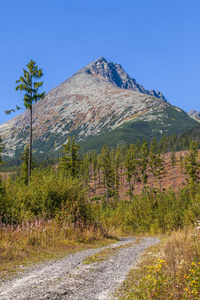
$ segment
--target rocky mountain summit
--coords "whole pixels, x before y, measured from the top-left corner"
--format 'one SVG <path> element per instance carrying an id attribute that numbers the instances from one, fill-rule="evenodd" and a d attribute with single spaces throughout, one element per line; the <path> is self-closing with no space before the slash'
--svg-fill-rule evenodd
<path id="1" fill-rule="evenodd" d="M 88 74 L 92 74 L 98 76 L 102 76 L 103 79 L 106 80 L 111 83 L 115 86 L 123 89 L 127 89 L 135 91 L 149 95 L 166 100 L 164 96 L 161 92 L 153 90 L 148 91 L 144 89 L 142 85 L 138 84 L 134 78 L 130 78 L 130 77 L 124 70 L 121 65 L 115 63 L 109 62 L 103 57 L 102 57 L 88 65 L 84 68 L 79 71 L 82 72 L 87 72 Z"/>
<path id="2" fill-rule="evenodd" d="M 192 110 L 191 109 L 188 113 L 188 115 L 192 118 L 193 118 L 199 122 L 200 122 L 200 111 Z"/>
<path id="3" fill-rule="evenodd" d="M 62 149 L 62 145 L 67 142 L 68 137 L 75 135 L 78 142 L 80 142 L 84 150 L 100 149 L 103 144 L 107 143 L 111 146 L 117 146 L 118 141 L 123 141 L 127 143 L 133 142 L 139 138 L 150 140 L 155 136 L 159 138 L 164 134 L 169 135 L 180 132 L 195 125 L 197 122 L 189 117 L 184 111 L 168 103 L 160 92 L 150 91 L 146 90 L 125 72 L 121 66 L 111 62 L 107 62 L 105 58 L 101 57 L 80 70 L 68 79 L 50 91 L 43 100 L 33 105 L 33 147 L 35 155 L 39 156 L 46 155 L 54 156 Z M 29 115 L 29 110 L 0 126 L 0 134 L 6 146 L 4 156 L 8 158 L 13 158 L 18 157 L 28 143 Z"/>

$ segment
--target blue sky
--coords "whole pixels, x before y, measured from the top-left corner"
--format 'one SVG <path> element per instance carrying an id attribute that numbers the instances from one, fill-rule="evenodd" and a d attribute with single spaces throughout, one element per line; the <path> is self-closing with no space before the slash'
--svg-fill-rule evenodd
<path id="1" fill-rule="evenodd" d="M 147 89 L 153 89 L 161 91 L 170 103 L 188 111 L 192 109 L 200 110 L 200 0 L 78 0 L 0 0 L 0 63 L 1 69 L 0 92 L 0 125 L 17 115 L 15 114 L 8 116 L 3 112 L 18 105 L 23 106 L 23 93 L 15 91 L 15 82 L 22 74 L 22 70 L 31 59 L 35 60 L 39 67 L 43 69 L 44 75 L 44 82 L 43 89 L 47 92 L 68 78 L 81 68 L 103 55 L 107 60 L 121 64 L 127 73 L 134 78 Z"/>

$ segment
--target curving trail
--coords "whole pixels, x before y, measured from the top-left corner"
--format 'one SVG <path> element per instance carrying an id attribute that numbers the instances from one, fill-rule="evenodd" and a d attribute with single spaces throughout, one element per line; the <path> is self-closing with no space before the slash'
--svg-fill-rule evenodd
<path id="1" fill-rule="evenodd" d="M 155 238 L 142 238 L 139 243 L 133 243 L 134 238 L 122 238 L 119 242 L 103 248 L 116 247 L 127 245 L 126 247 L 117 249 L 114 255 L 110 255 L 108 259 L 90 264 L 83 263 L 83 260 L 87 257 L 102 250 L 103 249 L 91 249 L 79 252 L 68 256 L 58 261 L 49 262 L 45 264 L 41 264 L 17 278 L 11 280 L 3 283 L 0 287 L 0 300 L 7 300 L 16 299 L 23 300 L 42 300 L 46 299 L 55 300 L 63 299 L 72 300 L 101 300 L 105 299 L 108 300 L 110 296 L 125 278 L 129 271 L 139 259 L 141 254 L 149 247 L 160 241 Z"/>

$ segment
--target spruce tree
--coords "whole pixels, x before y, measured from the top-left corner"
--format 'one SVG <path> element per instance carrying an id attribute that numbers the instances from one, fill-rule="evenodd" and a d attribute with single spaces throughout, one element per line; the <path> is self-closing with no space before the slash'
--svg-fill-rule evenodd
<path id="1" fill-rule="evenodd" d="M 97 174 L 97 156 L 98 156 L 96 151 L 94 151 L 92 157 L 92 165 L 93 173 L 93 177 L 95 184 L 95 191 L 96 189 Z"/>
<path id="2" fill-rule="evenodd" d="M 21 174 L 20 178 L 24 184 L 28 185 L 28 170 L 29 154 L 29 146 L 27 145 L 22 153 L 21 152 L 20 159 L 23 161 L 21 167 Z M 33 157 L 31 157 L 32 161 L 31 160 L 31 164 L 32 168 L 34 166 Z"/>
<path id="3" fill-rule="evenodd" d="M 120 165 L 122 164 L 122 160 L 121 149 L 117 148 L 115 154 L 114 166 L 115 178 L 115 186 L 117 194 L 117 199 L 119 199 L 119 193 L 120 177 Z"/>
<path id="4" fill-rule="evenodd" d="M 170 160 L 171 158 L 171 163 L 173 170 L 173 183 L 175 189 L 175 171 L 176 159 L 174 147 L 171 153 Z"/>
<path id="5" fill-rule="evenodd" d="M 189 185 L 193 190 L 195 183 L 197 183 L 200 181 L 200 177 L 199 172 L 200 165 L 198 161 L 198 143 L 192 140 L 190 143 L 190 149 L 189 153 L 185 158 L 185 167 L 186 173 L 189 177 L 187 180 L 187 181 Z"/>
<path id="6" fill-rule="evenodd" d="M 145 185 L 147 182 L 148 176 L 147 171 L 148 161 L 149 161 L 148 157 L 149 151 L 147 142 L 144 140 L 140 150 L 141 164 L 141 169 L 143 185 L 143 193 L 144 191 Z"/>
<path id="7" fill-rule="evenodd" d="M 139 154 L 138 150 L 139 152 L 140 147 L 138 147 L 138 144 L 130 144 L 127 150 L 127 152 L 125 158 L 125 167 L 127 171 L 126 173 L 129 186 L 129 190 L 128 191 L 130 199 L 130 201 L 132 197 L 132 193 L 134 189 L 133 180 L 135 185 L 136 180 L 138 180 L 139 158 L 138 160 Z"/>
<path id="8" fill-rule="evenodd" d="M 90 184 L 89 186 L 90 180 L 90 163 L 89 158 L 87 153 L 85 153 L 83 157 L 82 162 L 80 166 L 80 173 L 83 178 L 85 185 L 88 189 L 88 197 L 90 197 Z"/>
<path id="9" fill-rule="evenodd" d="M 149 163 L 150 171 L 152 175 L 152 189 L 153 187 L 153 181 L 155 173 L 156 161 L 156 156 L 157 146 L 157 142 L 156 138 L 154 138 L 151 143 L 150 145 L 149 158 Z"/>
<path id="10" fill-rule="evenodd" d="M 163 145 L 163 149 L 162 150 L 163 155 L 165 155 L 169 150 L 169 146 L 170 140 L 169 142 L 169 137 L 165 137 Z"/>
<path id="11" fill-rule="evenodd" d="M 174 133 L 172 137 L 172 146 L 173 144 L 172 149 L 175 149 L 176 152 L 176 149 L 177 137 L 175 133 Z"/>
<path id="12" fill-rule="evenodd" d="M 108 204 L 109 202 L 109 195 L 110 189 L 114 188 L 113 187 L 114 178 L 114 174 L 111 161 L 111 157 L 109 151 L 109 149 L 107 145 L 105 145 L 102 147 L 101 156 L 101 167 L 103 172 L 105 188 L 106 196 L 106 200 Z"/>
<path id="13" fill-rule="evenodd" d="M 97 174 L 98 186 L 100 186 L 101 176 L 101 155 L 100 153 L 97 157 Z"/>
<path id="14" fill-rule="evenodd" d="M 17 85 L 16 87 L 16 91 L 20 90 L 25 92 L 23 100 L 24 100 L 24 107 L 30 111 L 30 129 L 29 140 L 30 138 L 29 145 L 29 151 L 28 170 L 28 184 L 30 178 L 31 172 L 32 150 L 32 118 L 33 110 L 32 112 L 33 104 L 33 103 L 38 101 L 43 98 L 44 98 L 45 94 L 44 92 L 40 94 L 38 92 L 39 88 L 43 85 L 43 81 L 38 81 L 43 75 L 42 69 L 39 69 L 35 61 L 31 60 L 27 65 L 28 71 L 24 69 L 23 70 L 23 76 L 22 76 L 16 81 Z M 9 115 L 12 111 L 15 112 L 15 109 L 11 109 L 7 111 L 4 111 Z M 16 106 L 16 110 L 18 110 L 21 108 L 18 106 Z"/>
<path id="15" fill-rule="evenodd" d="M 161 156 L 160 151 L 159 151 L 155 158 L 154 171 L 154 175 L 159 181 L 159 185 L 160 191 L 161 193 L 161 179 L 163 178 L 164 172 L 164 158 Z"/>
<path id="16" fill-rule="evenodd" d="M 182 151 L 181 151 L 179 156 L 180 164 L 180 169 L 182 175 L 183 172 L 183 158 Z"/>
<path id="17" fill-rule="evenodd" d="M 163 135 L 159 143 L 159 150 L 162 152 L 160 153 L 166 154 L 164 153 L 165 151 L 165 145 L 166 135 Z"/>
<path id="18" fill-rule="evenodd" d="M 126 154 L 125 159 L 125 164 L 127 179 L 129 186 L 128 192 L 130 200 L 131 201 L 133 189 L 133 185 L 132 178 L 134 170 L 135 162 L 135 157 L 133 155 L 133 146 L 135 145 L 129 145 L 129 147 Z"/>
<path id="19" fill-rule="evenodd" d="M 67 143 L 63 145 L 64 150 L 62 151 L 64 154 L 64 156 L 60 158 L 59 166 L 59 169 L 61 169 L 73 178 L 77 177 L 80 172 L 81 164 L 82 163 L 78 153 L 80 146 L 76 143 L 75 139 L 75 135 L 71 140 L 70 136 Z"/>

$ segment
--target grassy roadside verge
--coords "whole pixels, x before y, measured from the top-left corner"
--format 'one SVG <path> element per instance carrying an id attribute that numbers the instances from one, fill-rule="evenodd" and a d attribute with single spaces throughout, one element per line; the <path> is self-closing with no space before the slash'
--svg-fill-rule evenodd
<path id="1" fill-rule="evenodd" d="M 32 223 L 25 222 L 15 228 L 12 226 L 0 226 L 0 282 L 18 273 L 27 267 L 46 260 L 60 258 L 65 255 L 90 248 L 97 248 L 116 242 L 117 238 L 115 239 L 107 237 L 105 232 L 101 228 L 97 228 L 94 226 L 83 227 L 79 226 L 78 228 L 65 224 L 59 225 L 53 219 L 46 222 L 41 219 L 30 222 Z"/>
<path id="2" fill-rule="evenodd" d="M 161 243 L 148 249 L 143 256 L 140 262 L 135 269 L 132 269 L 126 279 L 116 293 L 116 299 L 158 299 L 162 300 L 179 299 L 195 300 L 200 299 L 200 229 L 196 229 L 188 228 L 184 230 L 171 233 L 169 236 L 162 236 Z"/>

